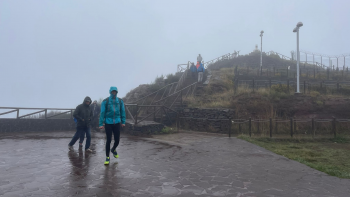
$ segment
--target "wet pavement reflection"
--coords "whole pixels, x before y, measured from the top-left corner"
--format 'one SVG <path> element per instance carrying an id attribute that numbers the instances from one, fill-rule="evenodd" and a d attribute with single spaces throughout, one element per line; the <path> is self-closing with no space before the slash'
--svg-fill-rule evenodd
<path id="1" fill-rule="evenodd" d="M 349 196 L 350 190 L 350 181 L 329 176 L 297 162 L 290 160 L 238 139 L 212 135 L 205 135 L 189 133 L 175 134 L 162 139 L 150 139 L 122 136 L 120 144 L 117 150 L 120 156 L 119 160 L 111 157 L 110 165 L 104 166 L 105 152 L 105 135 L 101 133 L 93 133 L 91 148 L 96 152 L 88 153 L 79 149 L 76 143 L 73 151 L 69 151 L 67 145 L 74 132 L 54 132 L 56 133 L 0 134 L 0 196 L 119 196 L 187 196 L 309 196 Z"/>

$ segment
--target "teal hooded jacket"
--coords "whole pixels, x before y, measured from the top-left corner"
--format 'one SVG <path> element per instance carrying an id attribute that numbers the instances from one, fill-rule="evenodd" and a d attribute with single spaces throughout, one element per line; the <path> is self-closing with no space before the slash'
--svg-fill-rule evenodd
<path id="1" fill-rule="evenodd" d="M 103 100 L 101 104 L 101 109 L 99 122 L 99 126 L 103 126 L 104 122 L 106 124 L 119 124 L 117 123 L 125 124 L 126 117 L 125 114 L 125 109 L 123 100 L 117 97 L 117 95 L 113 96 L 112 91 L 116 90 L 118 94 L 118 90 L 117 87 L 116 87 L 111 86 L 109 91 L 110 95 L 108 99 Z M 106 109 L 106 104 L 107 106 L 107 112 Z"/>

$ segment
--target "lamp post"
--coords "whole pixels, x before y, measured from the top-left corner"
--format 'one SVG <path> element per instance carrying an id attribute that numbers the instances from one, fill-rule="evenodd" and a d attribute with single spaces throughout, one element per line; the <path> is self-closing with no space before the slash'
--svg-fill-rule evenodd
<path id="1" fill-rule="evenodd" d="M 298 22 L 296 26 L 293 30 L 293 32 L 296 32 L 297 34 L 297 89 L 296 93 L 300 93 L 300 89 L 298 88 L 300 88 L 299 79 L 299 73 L 300 75 L 299 70 L 300 55 L 299 48 L 299 28 L 303 26 L 303 23 L 302 22 Z"/>
<path id="2" fill-rule="evenodd" d="M 264 31 L 263 30 L 260 32 L 261 42 L 261 52 L 260 65 L 260 76 L 262 76 L 262 39 Z"/>

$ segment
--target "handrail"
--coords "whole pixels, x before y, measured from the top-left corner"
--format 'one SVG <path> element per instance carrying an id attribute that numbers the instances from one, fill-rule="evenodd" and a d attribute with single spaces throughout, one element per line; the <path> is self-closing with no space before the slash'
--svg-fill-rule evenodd
<path id="1" fill-rule="evenodd" d="M 44 109 L 49 110 L 75 110 L 75 107 L 74 109 L 72 108 L 33 108 L 17 107 L 0 107 L 0 109 L 21 109 L 36 110 L 46 110 Z"/>
<path id="2" fill-rule="evenodd" d="M 187 86 L 184 88 L 166 97 L 155 102 L 156 103 L 157 103 L 166 99 L 169 97 L 173 96 L 178 93 L 179 93 L 189 87 L 197 84 L 199 82 L 196 82 L 192 84 Z"/>
<path id="3" fill-rule="evenodd" d="M 147 95 L 144 97 L 133 102 L 133 103 L 137 103 L 137 102 L 146 98 L 154 94 L 155 93 L 156 93 L 165 88 L 169 86 L 170 85 L 172 85 L 179 82 L 173 82 L 175 83 L 171 83 L 166 85 L 160 89 Z"/>

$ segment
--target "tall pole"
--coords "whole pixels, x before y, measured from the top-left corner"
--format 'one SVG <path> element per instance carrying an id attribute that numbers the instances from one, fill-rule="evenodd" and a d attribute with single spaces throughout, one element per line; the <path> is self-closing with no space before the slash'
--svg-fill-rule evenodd
<path id="1" fill-rule="evenodd" d="M 260 76 L 262 76 L 262 39 L 264 31 L 263 30 L 260 32 L 261 42 L 261 51 L 260 64 Z"/>
<path id="2" fill-rule="evenodd" d="M 260 72 L 261 70 L 260 76 L 262 76 L 262 35 L 261 37 L 261 52 L 260 65 Z"/>
<path id="3" fill-rule="evenodd" d="M 300 75 L 299 70 L 299 63 L 300 59 L 299 44 L 299 28 L 297 28 L 297 92 L 295 93 L 300 93 L 299 84 L 299 73 Z"/>

